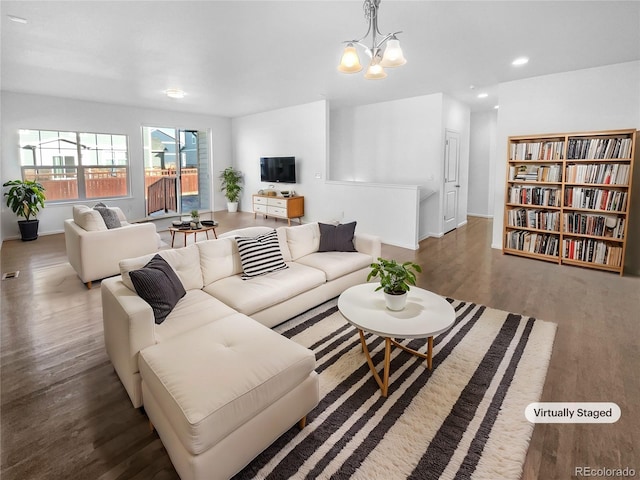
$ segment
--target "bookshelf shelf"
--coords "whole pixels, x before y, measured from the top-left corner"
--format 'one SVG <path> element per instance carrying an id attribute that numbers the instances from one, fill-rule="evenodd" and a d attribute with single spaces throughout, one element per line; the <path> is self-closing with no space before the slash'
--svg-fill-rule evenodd
<path id="1" fill-rule="evenodd" d="M 532 232 L 541 233 L 546 234 L 544 233 L 553 234 L 558 234 L 561 232 L 558 230 L 552 230 L 533 228 L 529 227 L 519 226 L 507 225 L 506 228 L 510 230 L 522 230 Z"/>
<path id="2" fill-rule="evenodd" d="M 515 249 L 511 249 L 505 248 L 503 251 L 510 254 L 521 256 L 538 260 L 541 260 L 555 263 L 559 262 L 558 256 L 539 254 L 528 252 L 523 251 Z"/>
<path id="3" fill-rule="evenodd" d="M 633 165 L 636 155 L 636 129 L 509 137 L 508 149 L 503 237 L 503 253 L 564 264 L 597 269 L 623 274 L 631 194 Z"/>

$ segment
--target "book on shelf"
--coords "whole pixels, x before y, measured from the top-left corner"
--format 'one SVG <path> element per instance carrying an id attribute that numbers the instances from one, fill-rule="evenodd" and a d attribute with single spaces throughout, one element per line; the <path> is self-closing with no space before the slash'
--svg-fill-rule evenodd
<path id="1" fill-rule="evenodd" d="M 598 188 L 568 187 L 565 190 L 564 204 L 568 207 L 586 209 L 593 209 L 618 212 L 626 211 L 628 191 L 611 190 Z"/>
<path id="2" fill-rule="evenodd" d="M 617 137 L 613 138 L 569 138 L 568 145 L 567 159 L 630 159 L 632 144 L 632 139 L 628 137 Z"/>
<path id="3" fill-rule="evenodd" d="M 563 239 L 563 258 L 570 260 L 575 260 L 583 262 L 609 266 L 614 267 L 620 267 L 622 262 L 622 247 L 605 241 L 594 239 Z"/>
<path id="4" fill-rule="evenodd" d="M 552 182 L 560 182 L 562 170 L 561 165 L 546 165 L 542 166 L 538 165 L 520 165 L 512 172 L 510 167 L 510 180 L 523 181 Z"/>
<path id="5" fill-rule="evenodd" d="M 556 187 L 540 187 L 516 185 L 509 186 L 508 194 L 510 203 L 515 204 L 549 206 L 553 206 L 558 207 L 560 204 L 560 189 Z"/>
<path id="6" fill-rule="evenodd" d="M 587 235 L 606 237 L 617 239 L 623 239 L 624 235 L 625 219 L 614 215 L 606 215 L 588 214 L 580 212 L 568 212 L 563 215 L 564 233 Z"/>
<path id="7" fill-rule="evenodd" d="M 535 142 L 524 142 L 512 143 L 510 149 L 510 160 L 536 160 L 540 161 L 559 160 L 563 159 L 564 145 L 564 141 L 539 141 Z"/>
<path id="8" fill-rule="evenodd" d="M 507 248 L 524 252 L 552 256 L 558 256 L 559 236 L 550 234 L 532 232 L 517 230 L 507 232 L 506 240 Z"/>
<path id="9" fill-rule="evenodd" d="M 630 168 L 630 164 L 621 164 L 616 163 L 612 164 L 568 164 L 566 167 L 566 181 L 569 183 L 589 183 L 600 184 L 623 185 L 628 184 Z"/>

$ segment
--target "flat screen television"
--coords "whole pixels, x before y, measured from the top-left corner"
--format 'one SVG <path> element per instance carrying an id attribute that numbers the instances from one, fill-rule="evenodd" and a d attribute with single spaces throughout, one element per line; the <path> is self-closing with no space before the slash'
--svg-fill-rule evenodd
<path id="1" fill-rule="evenodd" d="M 296 183 L 296 170 L 295 157 L 262 157 L 260 160 L 261 181 L 273 183 Z"/>

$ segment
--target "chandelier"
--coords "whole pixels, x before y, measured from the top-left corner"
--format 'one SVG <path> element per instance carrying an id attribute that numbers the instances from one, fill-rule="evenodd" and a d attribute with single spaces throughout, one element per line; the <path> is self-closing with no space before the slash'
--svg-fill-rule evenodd
<path id="1" fill-rule="evenodd" d="M 363 47 L 370 60 L 367 70 L 364 76 L 367 79 L 381 79 L 387 76 L 384 68 L 401 66 L 406 63 L 396 35 L 403 32 L 400 31 L 383 35 L 378 29 L 378 11 L 381 0 L 364 0 L 363 5 L 364 15 L 368 25 L 368 30 L 361 39 L 345 41 L 346 45 L 338 69 L 341 73 L 357 73 L 363 69 L 355 45 Z M 371 34 L 371 47 L 362 43 Z"/>

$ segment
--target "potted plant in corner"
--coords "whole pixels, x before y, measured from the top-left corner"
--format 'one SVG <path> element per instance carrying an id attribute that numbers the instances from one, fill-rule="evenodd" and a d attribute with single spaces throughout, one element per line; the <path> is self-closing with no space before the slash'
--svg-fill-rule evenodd
<path id="1" fill-rule="evenodd" d="M 29 180 L 12 180 L 4 183 L 2 187 L 11 187 L 3 194 L 6 198 L 6 205 L 19 217 L 24 217 L 25 220 L 18 220 L 22 241 L 30 241 L 38 238 L 38 231 L 39 221 L 36 217 L 40 209 L 44 207 L 45 198 L 43 185 L 37 182 Z"/>
<path id="2" fill-rule="evenodd" d="M 242 180 L 242 176 L 241 172 L 236 170 L 232 167 L 228 167 L 220 173 L 221 187 L 221 191 L 223 191 L 227 200 L 227 207 L 229 212 L 237 212 L 239 198 L 243 187 L 240 184 Z"/>
<path id="3" fill-rule="evenodd" d="M 410 289 L 410 285 L 416 286 L 416 274 L 422 271 L 420 266 L 412 262 L 408 261 L 400 264 L 393 260 L 378 258 L 378 262 L 370 264 L 371 270 L 367 277 L 367 281 L 377 277 L 380 281 L 380 285 L 376 288 L 376 292 L 383 288 L 386 303 L 388 310 L 397 311 L 404 309 L 407 298 L 407 293 Z"/>

